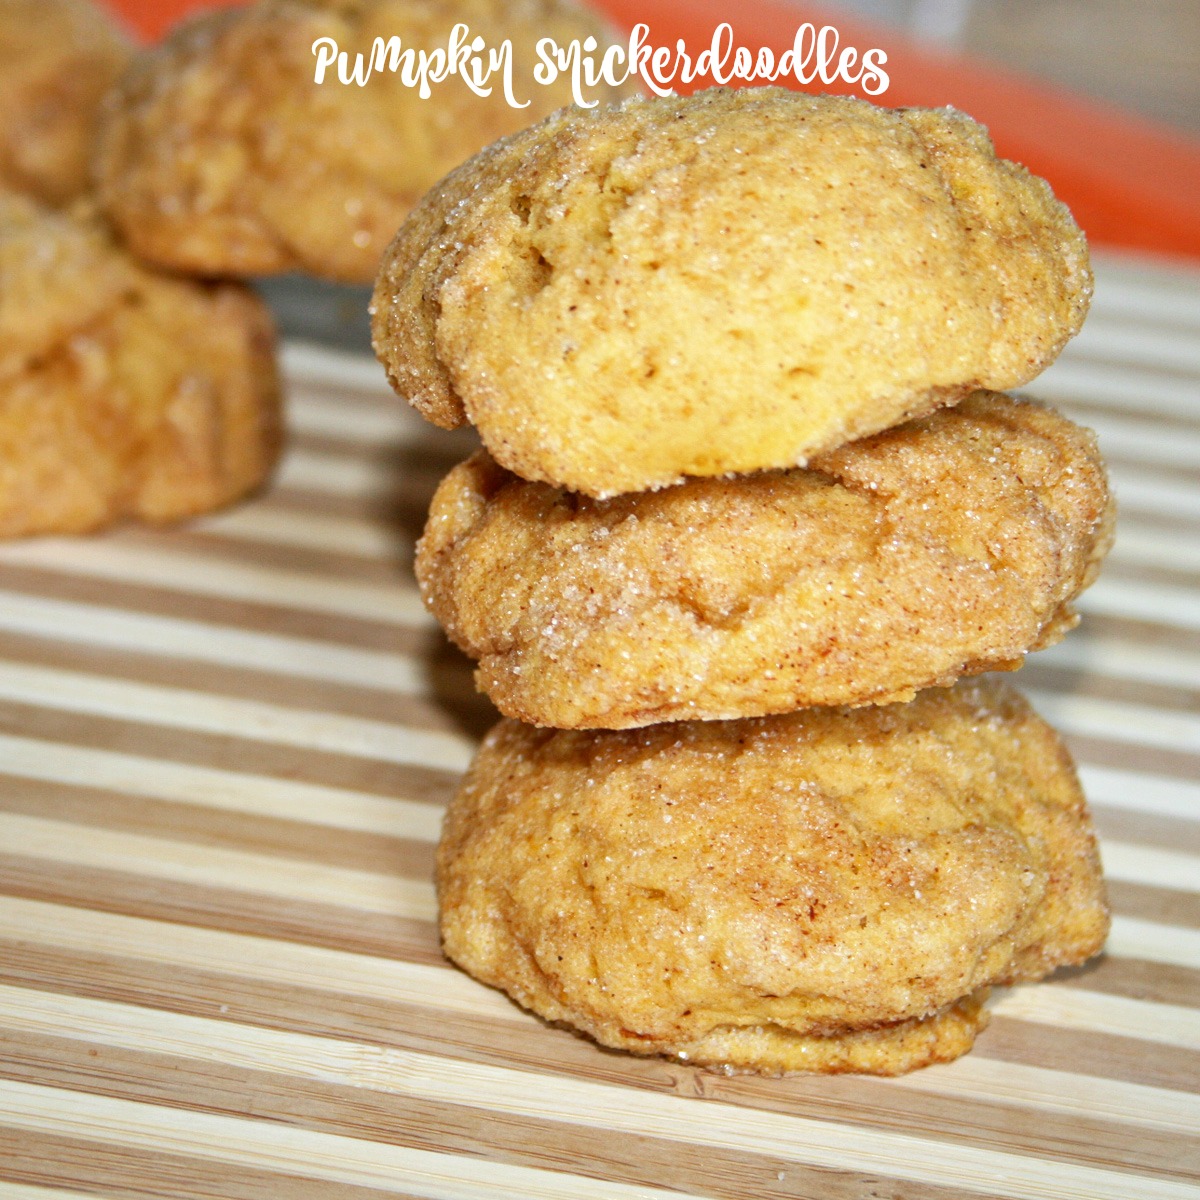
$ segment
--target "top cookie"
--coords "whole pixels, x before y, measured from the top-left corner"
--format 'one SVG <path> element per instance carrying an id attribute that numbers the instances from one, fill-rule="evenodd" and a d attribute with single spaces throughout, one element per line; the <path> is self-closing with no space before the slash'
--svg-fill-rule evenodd
<path id="1" fill-rule="evenodd" d="M 98 189 L 109 216 L 138 256 L 168 268 L 209 276 L 241 276 L 299 270 L 336 280 L 371 283 L 384 249 L 408 211 L 435 181 L 490 141 L 538 119 L 571 99 L 569 78 L 530 90 L 530 108 L 509 108 L 497 74 L 491 96 L 477 97 L 456 75 L 437 85 L 430 100 L 404 85 L 402 74 L 376 70 L 364 86 L 340 83 L 335 65 L 316 85 L 314 42 L 331 37 L 353 68 L 357 53 L 369 60 L 376 37 L 424 52 L 445 48 L 453 27 L 461 22 L 493 48 L 512 38 L 515 80 L 532 78 L 534 46 L 542 36 L 564 41 L 604 35 L 603 24 L 567 0 L 424 0 L 264 0 L 248 8 L 211 15 L 181 27 L 162 45 L 137 57 L 111 98 L 100 131 L 96 159 Z"/>
<path id="2" fill-rule="evenodd" d="M 861 101 L 768 89 L 712 90 L 686 98 L 637 100 L 599 111 L 565 110 L 479 154 L 431 191 L 401 229 L 385 258 L 374 296 L 374 344 L 397 390 L 438 425 L 474 422 L 494 459 L 519 475 L 599 497 L 673 484 L 683 478 L 800 465 L 810 456 L 955 401 L 977 386 L 1001 390 L 1025 384 L 1053 360 L 1084 319 L 1092 285 L 1083 235 L 1043 181 L 995 155 L 983 128 L 955 110 L 886 110 Z"/>
<path id="3" fill-rule="evenodd" d="M 123 69 L 133 49 L 124 34 L 103 9 L 84 0 L 4 0 L 0 5 L 0 122 L 0 185 L 59 205 L 85 192 L 89 181 L 88 161 L 96 116 L 102 96 Z"/>

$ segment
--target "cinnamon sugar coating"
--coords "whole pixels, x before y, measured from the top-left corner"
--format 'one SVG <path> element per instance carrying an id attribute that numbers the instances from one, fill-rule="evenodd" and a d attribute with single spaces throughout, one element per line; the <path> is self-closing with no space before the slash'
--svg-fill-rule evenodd
<path id="1" fill-rule="evenodd" d="M 530 87 L 537 39 L 605 38 L 605 26 L 568 0 L 426 0 L 262 0 L 244 9 L 211 14 L 180 27 L 161 45 L 138 56 L 110 101 L 100 133 L 96 160 L 98 188 L 108 214 L 136 254 L 161 266 L 202 275 L 241 277 L 297 270 L 346 282 L 372 283 L 384 249 L 413 205 L 439 178 L 489 142 L 540 118 L 572 98 L 567 77 L 548 87 Z M 334 66 L 315 84 L 314 42 L 332 37 L 353 67 L 358 52 L 370 58 L 374 39 L 398 37 L 405 49 L 443 50 L 458 22 L 493 48 L 512 38 L 517 86 L 529 108 L 509 108 L 498 74 L 490 97 L 476 96 L 457 76 L 435 85 L 431 99 L 404 85 L 402 74 L 376 70 L 364 86 L 341 84 Z M 601 89 L 600 99 L 617 99 L 622 93 Z"/>
<path id="2" fill-rule="evenodd" d="M 91 531 L 128 515 L 150 521 L 170 521 L 221 506 L 262 483 L 276 460 L 280 444 L 280 397 L 271 320 L 263 304 L 248 290 L 232 284 L 207 285 L 149 272 L 118 249 L 94 220 L 43 211 L 26 198 L 0 192 L 0 536 Z"/>
<path id="3" fill-rule="evenodd" d="M 50 204 L 62 204 L 84 193 L 89 185 L 89 158 L 101 99 L 125 67 L 134 47 L 101 5 L 82 0 L 4 0 L 0 5 L 0 168 L 0 186 L 24 192 Z"/>
<path id="4" fill-rule="evenodd" d="M 598 497 L 661 487 L 685 478 L 803 465 L 813 455 L 957 400 L 974 389 L 1019 387 L 1050 363 L 1084 320 L 1092 282 L 1083 235 L 1043 181 L 995 155 L 984 129 L 955 110 L 887 110 L 856 100 L 755 87 L 563 112 L 478 154 L 428 194 L 389 248 L 375 290 L 374 342 L 396 390 L 439 426 L 473 422 L 495 461 L 521 476 Z"/>
<path id="5" fill-rule="evenodd" d="M 909 704 L 857 709 L 819 709 L 737 722 L 685 722 L 629 731 L 580 732 L 540 730 L 505 719 L 488 736 L 448 814 L 437 861 L 445 952 L 462 968 L 550 1021 L 569 1023 L 609 1047 L 764 1073 L 851 1070 L 891 1075 L 964 1052 L 986 1018 L 979 1004 L 987 986 L 1041 978 L 1059 965 L 1080 963 L 1101 949 L 1108 923 L 1095 840 L 1071 762 L 1055 733 L 1006 684 L 982 679 L 922 693 Z"/>
<path id="6" fill-rule="evenodd" d="M 436 493 L 417 557 L 417 575 L 427 604 L 458 646 L 480 661 L 476 681 L 503 713 L 532 723 L 567 728 L 623 728 L 670 720 L 753 716 L 811 705 L 886 703 L 970 673 L 1018 666 L 1026 652 L 1056 642 L 1076 621 L 1069 602 L 1090 583 L 1111 540 L 1112 511 L 1103 468 L 1091 434 L 1039 403 L 980 391 L 958 405 L 815 458 L 810 468 L 727 479 L 692 480 L 669 489 L 598 501 L 514 477 L 481 452 L 449 473 Z"/>

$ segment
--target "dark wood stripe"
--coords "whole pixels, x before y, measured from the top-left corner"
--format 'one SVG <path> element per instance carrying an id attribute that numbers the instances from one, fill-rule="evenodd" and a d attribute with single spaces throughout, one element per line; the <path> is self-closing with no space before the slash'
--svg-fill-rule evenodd
<path id="1" fill-rule="evenodd" d="M 389 959 L 443 965 L 436 928 L 431 922 L 297 898 L 196 884 L 114 870 L 57 864 L 0 851 L 0 894 L 127 916 L 303 944 Z"/>
<path id="2" fill-rule="evenodd" d="M 1102 837 L 1142 845 L 1193 854 L 1200 854 L 1200 802 L 1197 803 L 1196 820 L 1183 820 L 1130 809 L 1125 809 L 1093 803 L 1091 809 L 1096 827 Z"/>
<path id="3" fill-rule="evenodd" d="M 419 1200 L 417 1195 L 400 1187 L 369 1187 L 337 1184 L 305 1176 L 299 1163 L 295 1174 L 237 1166 L 200 1158 L 124 1147 L 103 1141 L 57 1136 L 0 1125 L 0 1180 L 93 1192 L 110 1200 L 144 1200 L 169 1196 L 174 1200 L 382 1200 Z"/>
<path id="4" fill-rule="evenodd" d="M 1192 782 L 1200 781 L 1200 754 L 1143 745 L 1133 742 L 1117 741 L 1064 732 L 1064 740 L 1078 762 L 1128 771 L 1141 772 Z"/>
<path id="5" fill-rule="evenodd" d="M 1200 1093 L 1200 1052 L 1148 1041 L 1103 1033 L 1064 1029 L 996 1016 L 977 1043 L 976 1051 L 988 1057 L 1066 1072 L 1092 1075 L 1174 1090 Z"/>
<path id="6" fill-rule="evenodd" d="M 1159 709 L 1165 712 L 1200 713 L 1200 688 L 1184 688 L 1053 666 L 1033 660 L 1020 673 L 1018 686 Z"/>
<path id="7" fill-rule="evenodd" d="M 1190 630 L 1168 624 L 1092 612 L 1084 613 L 1079 629 L 1068 636 L 1074 638 L 1086 638 L 1091 634 L 1155 648 L 1200 653 L 1200 630 Z M 1029 658 L 1030 665 L 1040 661 L 1036 654 Z"/>
<path id="8" fill-rule="evenodd" d="M 1200 894 L 1180 892 L 1139 883 L 1109 878 L 1107 882 L 1110 905 L 1115 914 L 1193 930 L 1200 931 Z M 1196 995 L 1196 1003 L 1200 1005 L 1200 995 Z"/>
<path id="9" fill-rule="evenodd" d="M 1159 426 L 1166 432 L 1181 430 L 1189 432 L 1200 432 L 1200 414 L 1194 420 L 1177 412 L 1165 412 L 1148 409 L 1123 408 L 1091 401 L 1082 396 L 1074 397 L 1068 402 L 1056 402 L 1055 406 L 1079 424 L 1088 425 L 1090 419 L 1101 422 L 1106 418 L 1125 418 Z M 1120 445 L 1118 439 L 1102 438 L 1100 448 L 1105 454 Z M 1028 386 L 1028 393 L 1037 394 L 1037 388 L 1035 383 Z"/>
<path id="10" fill-rule="evenodd" d="M 1063 970 L 1056 973 L 1054 980 L 1056 986 L 1072 987 L 1154 1003 L 1200 1008 L 1200 970 L 1172 964 L 1166 964 L 1131 958 L 1114 958 L 1103 954 L 1083 968 Z"/>

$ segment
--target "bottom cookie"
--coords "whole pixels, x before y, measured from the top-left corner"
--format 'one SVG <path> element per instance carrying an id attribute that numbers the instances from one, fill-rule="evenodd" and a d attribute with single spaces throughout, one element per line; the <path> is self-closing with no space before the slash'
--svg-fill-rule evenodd
<path id="1" fill-rule="evenodd" d="M 815 709 L 753 720 L 679 723 L 624 731 L 555 731 L 502 721 L 489 735 L 448 814 L 437 867 L 445 952 L 464 969 L 550 1021 L 569 1024 L 608 1046 L 738 1071 L 895 1074 L 966 1052 L 987 1018 L 982 1006 L 988 985 L 1039 979 L 1060 965 L 1081 963 L 1102 947 L 1108 922 L 1094 834 L 1070 759 L 1056 735 L 1012 689 L 994 680 L 977 680 L 923 693 L 910 703 L 863 709 Z"/>
<path id="2" fill-rule="evenodd" d="M 803 1035 L 778 1025 L 755 1025 L 714 1029 L 702 1038 L 673 1052 L 675 1057 L 698 1066 L 718 1067 L 729 1074 L 752 1073 L 775 1075 L 806 1073 L 855 1073 L 891 1076 L 959 1057 L 972 1048 L 977 1034 L 989 1023 L 985 1004 L 989 989 L 982 988 L 933 1015 L 867 1029 L 824 1035 Z"/>

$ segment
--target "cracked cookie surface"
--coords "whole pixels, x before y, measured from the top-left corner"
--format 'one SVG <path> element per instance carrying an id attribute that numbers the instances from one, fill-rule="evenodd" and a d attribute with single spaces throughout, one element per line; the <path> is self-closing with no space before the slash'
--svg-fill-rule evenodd
<path id="1" fill-rule="evenodd" d="M 374 298 L 374 342 L 396 390 L 438 425 L 473 422 L 494 459 L 522 477 L 598 496 L 662 487 L 684 478 L 796 466 L 818 453 L 962 398 L 973 389 L 1017 387 L 1040 372 L 1079 328 L 1090 298 L 1091 278 L 1083 236 L 1044 182 L 994 154 L 984 129 L 955 110 L 886 110 L 855 100 L 756 88 L 564 112 L 487 149 L 432 190 L 400 230 L 384 261 Z"/>
<path id="2" fill-rule="evenodd" d="M 880 703 L 910 698 L 918 688 L 950 683 L 961 674 L 1018 665 L 1026 651 L 1053 643 L 1076 622 L 1069 601 L 1090 583 L 1111 540 L 1112 512 L 1103 468 L 1090 433 L 1038 403 L 980 391 L 962 403 L 816 458 L 810 468 L 717 480 L 694 480 L 660 491 L 597 500 L 517 478 L 481 452 L 449 473 L 435 496 L 415 567 L 426 603 L 456 643 L 479 661 L 477 684 L 505 714 L 531 723 L 566 728 L 622 728 L 670 720 L 752 716 L 810 705 Z"/>
<path id="3" fill-rule="evenodd" d="M 1081 962 L 1101 949 L 1108 922 L 1094 834 L 1069 756 L 1056 735 L 1011 688 L 995 680 L 977 680 L 923 693 L 910 704 L 848 710 L 826 708 L 737 722 L 686 722 L 612 733 L 541 730 L 505 719 L 489 734 L 449 811 L 437 860 L 444 949 L 457 964 L 548 1020 L 569 1023 L 609 1047 L 764 1073 L 849 1070 L 893 1074 L 963 1053 L 986 1018 L 980 1002 L 988 985 L 1041 978 L 1059 965 Z"/>

